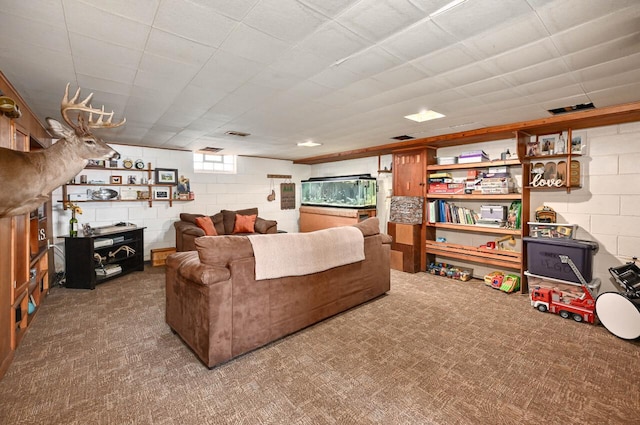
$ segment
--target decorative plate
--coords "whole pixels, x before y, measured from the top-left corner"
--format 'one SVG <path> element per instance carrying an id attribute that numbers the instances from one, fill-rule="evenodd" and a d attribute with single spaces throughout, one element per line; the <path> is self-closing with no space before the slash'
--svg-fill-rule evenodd
<path id="1" fill-rule="evenodd" d="M 110 200 L 115 198 L 118 196 L 118 192 L 114 190 L 105 188 L 100 189 L 92 192 L 92 196 L 91 194 L 92 199 L 97 200 Z"/>

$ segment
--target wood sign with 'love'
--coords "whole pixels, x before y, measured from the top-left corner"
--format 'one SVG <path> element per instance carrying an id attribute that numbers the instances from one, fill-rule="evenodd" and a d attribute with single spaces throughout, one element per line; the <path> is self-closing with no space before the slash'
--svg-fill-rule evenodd
<path id="1" fill-rule="evenodd" d="M 544 163 L 540 162 L 533 165 L 531 169 L 531 178 L 529 185 L 533 188 L 558 188 L 567 186 L 567 178 L 569 178 L 570 185 L 573 187 L 579 186 L 580 180 L 580 165 L 578 161 L 571 161 L 569 173 L 568 176 L 567 164 L 565 161 L 555 162 L 551 161 Z"/>

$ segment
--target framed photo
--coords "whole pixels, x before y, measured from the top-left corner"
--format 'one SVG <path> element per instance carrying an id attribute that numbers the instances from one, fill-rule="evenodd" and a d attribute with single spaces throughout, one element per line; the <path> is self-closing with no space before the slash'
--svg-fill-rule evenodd
<path id="1" fill-rule="evenodd" d="M 556 147 L 556 143 L 558 142 L 559 134 L 553 134 L 551 135 L 539 136 L 540 147 L 540 151 L 541 155 L 554 155 Z"/>
<path id="2" fill-rule="evenodd" d="M 180 178 L 177 186 L 177 190 L 178 194 L 188 194 L 190 191 L 190 183 L 189 179 L 184 176 L 180 176 Z"/>
<path id="3" fill-rule="evenodd" d="M 122 184 L 122 176 L 117 176 L 114 175 L 110 176 L 110 184 Z"/>
<path id="4" fill-rule="evenodd" d="M 88 159 L 87 167 L 100 168 L 105 168 L 105 160 L 98 160 L 90 159 L 89 161 Z"/>
<path id="5" fill-rule="evenodd" d="M 154 188 L 154 199 L 159 200 L 168 200 L 169 198 L 169 189 L 167 188 Z"/>
<path id="6" fill-rule="evenodd" d="M 526 156 L 531 157 L 540 155 L 540 145 L 538 140 L 532 137 L 527 143 L 526 152 Z"/>
<path id="7" fill-rule="evenodd" d="M 584 153 L 583 152 L 583 148 L 584 148 L 586 144 L 584 143 L 586 142 L 585 137 L 581 134 L 572 133 L 571 148 L 571 153 L 578 154 Z"/>
<path id="8" fill-rule="evenodd" d="M 156 168 L 155 171 L 155 184 L 162 184 L 177 185 L 178 181 L 178 170 L 174 169 Z"/>

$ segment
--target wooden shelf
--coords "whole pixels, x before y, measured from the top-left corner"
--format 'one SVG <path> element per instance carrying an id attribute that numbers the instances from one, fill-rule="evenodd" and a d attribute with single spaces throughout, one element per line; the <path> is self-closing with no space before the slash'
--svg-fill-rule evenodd
<path id="1" fill-rule="evenodd" d="M 476 232 L 494 234 L 500 234 L 509 235 L 520 236 L 522 231 L 521 229 L 508 229 L 503 227 L 499 228 L 492 227 L 486 226 L 472 225 L 468 225 L 452 223 L 427 223 L 426 225 L 429 227 L 433 227 L 443 229 L 449 229 L 454 230 Z"/>
<path id="2" fill-rule="evenodd" d="M 448 194 L 428 193 L 426 198 L 433 199 L 449 199 L 472 200 L 519 200 L 522 198 L 522 194 L 518 193 L 501 194 L 497 195 L 467 194 Z"/>
<path id="3" fill-rule="evenodd" d="M 426 252 L 428 253 L 456 259 L 498 267 L 520 270 L 522 256 L 520 252 L 512 251 L 483 249 L 471 246 L 461 245 L 443 242 L 437 242 L 426 239 Z"/>
<path id="4" fill-rule="evenodd" d="M 500 160 L 470 163 L 443 165 L 432 164 L 427 166 L 427 171 L 450 170 L 460 169 L 479 168 L 485 168 L 499 166 L 518 166 L 522 163 L 517 159 L 511 159 L 509 160 Z"/>
<path id="5" fill-rule="evenodd" d="M 538 156 L 530 156 L 524 157 L 523 162 L 525 161 L 530 162 L 547 160 L 552 159 L 567 159 L 567 157 L 581 157 L 581 154 L 577 153 L 565 153 L 563 154 L 544 155 Z"/>

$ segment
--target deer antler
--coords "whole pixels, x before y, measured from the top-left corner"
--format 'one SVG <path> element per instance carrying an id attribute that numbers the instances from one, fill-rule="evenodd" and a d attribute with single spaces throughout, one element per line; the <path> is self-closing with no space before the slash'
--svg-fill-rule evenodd
<path id="1" fill-rule="evenodd" d="M 126 117 L 119 123 L 112 123 L 114 112 L 105 113 L 103 105 L 101 109 L 93 108 L 89 103 L 94 93 L 89 94 L 83 101 L 76 103 L 80 95 L 81 88 L 78 88 L 72 99 L 69 99 L 69 92 L 70 82 L 66 87 L 64 96 L 61 105 L 61 114 L 65 122 L 75 129 L 87 133 L 89 128 L 113 128 L 121 126 L 126 122 Z M 78 111 L 78 125 L 74 124 L 67 114 L 70 111 Z M 89 112 L 88 122 L 85 122 L 81 112 Z M 98 117 L 94 122 L 92 114 L 97 114 Z M 108 117 L 105 122 L 104 117 Z"/>

